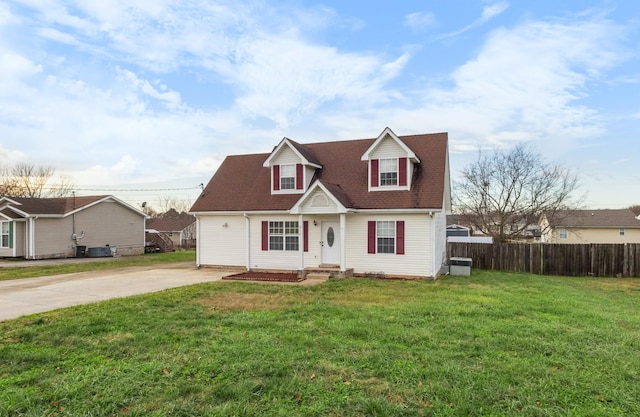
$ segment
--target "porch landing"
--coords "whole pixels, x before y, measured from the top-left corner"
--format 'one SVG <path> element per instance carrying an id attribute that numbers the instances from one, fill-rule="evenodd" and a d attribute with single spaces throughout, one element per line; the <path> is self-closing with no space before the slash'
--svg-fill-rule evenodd
<path id="1" fill-rule="evenodd" d="M 344 278 L 353 277 L 353 269 L 348 269 L 344 272 L 340 271 L 339 265 L 322 264 L 317 267 L 308 267 L 304 269 L 304 272 L 307 276 L 308 279 L 310 275 L 315 274 L 327 275 L 331 277 L 340 278 Z"/>

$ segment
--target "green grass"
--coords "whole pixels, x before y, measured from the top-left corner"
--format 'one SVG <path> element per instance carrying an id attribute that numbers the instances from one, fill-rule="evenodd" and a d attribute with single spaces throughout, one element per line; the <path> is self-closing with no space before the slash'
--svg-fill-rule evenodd
<path id="1" fill-rule="evenodd" d="M 195 262 L 195 250 L 182 251 L 134 256 L 129 256 L 110 258 L 97 258 L 91 262 L 74 263 L 70 263 L 62 265 L 39 265 L 37 261 L 27 261 L 21 260 L 9 261 L 13 263 L 27 263 L 33 266 L 5 266 L 0 269 L 0 281 L 70 273 L 138 266 L 154 265 L 160 263 Z"/>
<path id="2" fill-rule="evenodd" d="M 476 416 L 640 416 L 640 279 L 564 278 L 476 271 L 471 278 L 446 277 L 438 281 L 331 280 L 317 287 L 287 286 L 228 282 L 204 284 L 40 314 L 0 323 L 0 415 L 5 416 Z"/>

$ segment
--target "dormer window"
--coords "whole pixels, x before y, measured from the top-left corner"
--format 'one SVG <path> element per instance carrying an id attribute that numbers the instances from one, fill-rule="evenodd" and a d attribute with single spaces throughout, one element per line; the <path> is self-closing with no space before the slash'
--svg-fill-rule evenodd
<path id="1" fill-rule="evenodd" d="M 322 167 L 312 150 L 285 137 L 264 162 L 263 167 L 271 169 L 271 194 L 302 194 L 306 191 L 314 176 L 317 169 L 321 169 Z"/>
<path id="2" fill-rule="evenodd" d="M 402 157 L 400 158 L 390 158 L 374 159 L 370 161 L 370 189 L 379 190 L 405 190 L 409 189 L 408 166 L 410 163 L 407 158 Z"/>
<path id="3" fill-rule="evenodd" d="M 296 164 L 289 164 L 287 165 L 280 165 L 280 190 L 294 190 L 296 187 Z"/>
<path id="4" fill-rule="evenodd" d="M 421 163 L 419 158 L 415 154 L 399 137 L 388 128 L 387 127 L 369 147 L 361 157 L 361 161 L 366 161 L 368 164 L 368 191 L 387 191 L 410 190 L 411 186 L 414 169 Z"/>
<path id="5" fill-rule="evenodd" d="M 388 158 L 386 159 L 379 159 L 379 182 L 380 186 L 398 186 L 398 158 Z"/>

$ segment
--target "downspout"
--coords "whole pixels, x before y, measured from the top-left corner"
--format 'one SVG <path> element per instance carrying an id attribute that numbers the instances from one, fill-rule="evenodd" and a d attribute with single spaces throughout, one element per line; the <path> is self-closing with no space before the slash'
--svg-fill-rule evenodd
<path id="1" fill-rule="evenodd" d="M 340 243 L 341 247 L 340 256 L 340 272 L 346 272 L 346 214 L 341 212 L 340 217 L 340 237 L 341 241 Z"/>
<path id="2" fill-rule="evenodd" d="M 431 273 L 433 278 L 437 277 L 436 264 L 436 249 L 437 251 L 436 244 L 436 230 L 434 219 L 434 212 L 429 212 L 430 219 L 432 250 L 432 259 L 431 263 L 432 271 Z"/>
<path id="3" fill-rule="evenodd" d="M 251 244 L 250 246 L 251 239 L 250 241 L 251 236 L 250 229 L 250 218 L 246 213 L 242 213 L 245 218 L 246 222 L 246 238 L 245 236 L 246 242 L 246 268 L 248 272 L 251 268 L 251 255 L 250 250 Z"/>
<path id="4" fill-rule="evenodd" d="M 196 268 L 200 268 L 201 265 L 200 260 L 200 253 L 202 245 L 202 243 L 200 233 L 201 228 L 200 227 L 200 217 L 196 215 Z"/>
<path id="5" fill-rule="evenodd" d="M 298 218 L 299 232 L 299 236 L 303 238 L 298 240 L 298 244 L 299 242 L 299 252 L 300 260 L 299 269 L 300 271 L 304 271 L 305 267 L 304 266 L 304 239 L 305 241 L 304 231 L 303 214 L 299 214 Z"/>
<path id="6" fill-rule="evenodd" d="M 39 218 L 36 216 L 34 217 L 29 217 L 30 226 L 29 229 L 30 238 L 29 239 L 29 252 L 28 257 L 30 257 L 30 259 L 36 259 L 35 250 L 35 221 Z"/>

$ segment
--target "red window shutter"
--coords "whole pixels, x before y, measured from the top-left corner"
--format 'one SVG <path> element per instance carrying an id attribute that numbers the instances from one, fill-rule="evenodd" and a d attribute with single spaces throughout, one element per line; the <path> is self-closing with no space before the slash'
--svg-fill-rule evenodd
<path id="1" fill-rule="evenodd" d="M 405 254 L 405 222 L 403 221 L 396 221 L 396 254 Z"/>
<path id="2" fill-rule="evenodd" d="M 273 168 L 273 189 L 276 190 L 280 190 L 280 166 L 278 165 L 274 165 Z"/>
<path id="3" fill-rule="evenodd" d="M 376 188 L 379 184 L 379 161 L 376 159 L 372 160 L 371 161 L 371 186 Z"/>
<path id="4" fill-rule="evenodd" d="M 301 164 L 296 164 L 296 189 L 298 190 L 302 190 L 303 188 L 303 165 Z"/>
<path id="5" fill-rule="evenodd" d="M 375 254 L 376 252 L 376 221 L 368 221 L 368 253 L 371 254 Z"/>
<path id="6" fill-rule="evenodd" d="M 308 221 L 304 221 L 303 224 L 303 248 L 304 252 L 308 252 L 308 241 L 309 243 L 308 234 Z"/>
<path id="7" fill-rule="evenodd" d="M 268 221 L 262 221 L 262 250 L 264 251 L 268 251 L 269 247 L 269 235 L 268 237 L 269 228 Z"/>
<path id="8" fill-rule="evenodd" d="M 398 162 L 399 166 L 399 179 L 398 177 L 399 186 L 406 186 L 408 178 L 407 177 L 407 158 L 399 158 Z"/>

